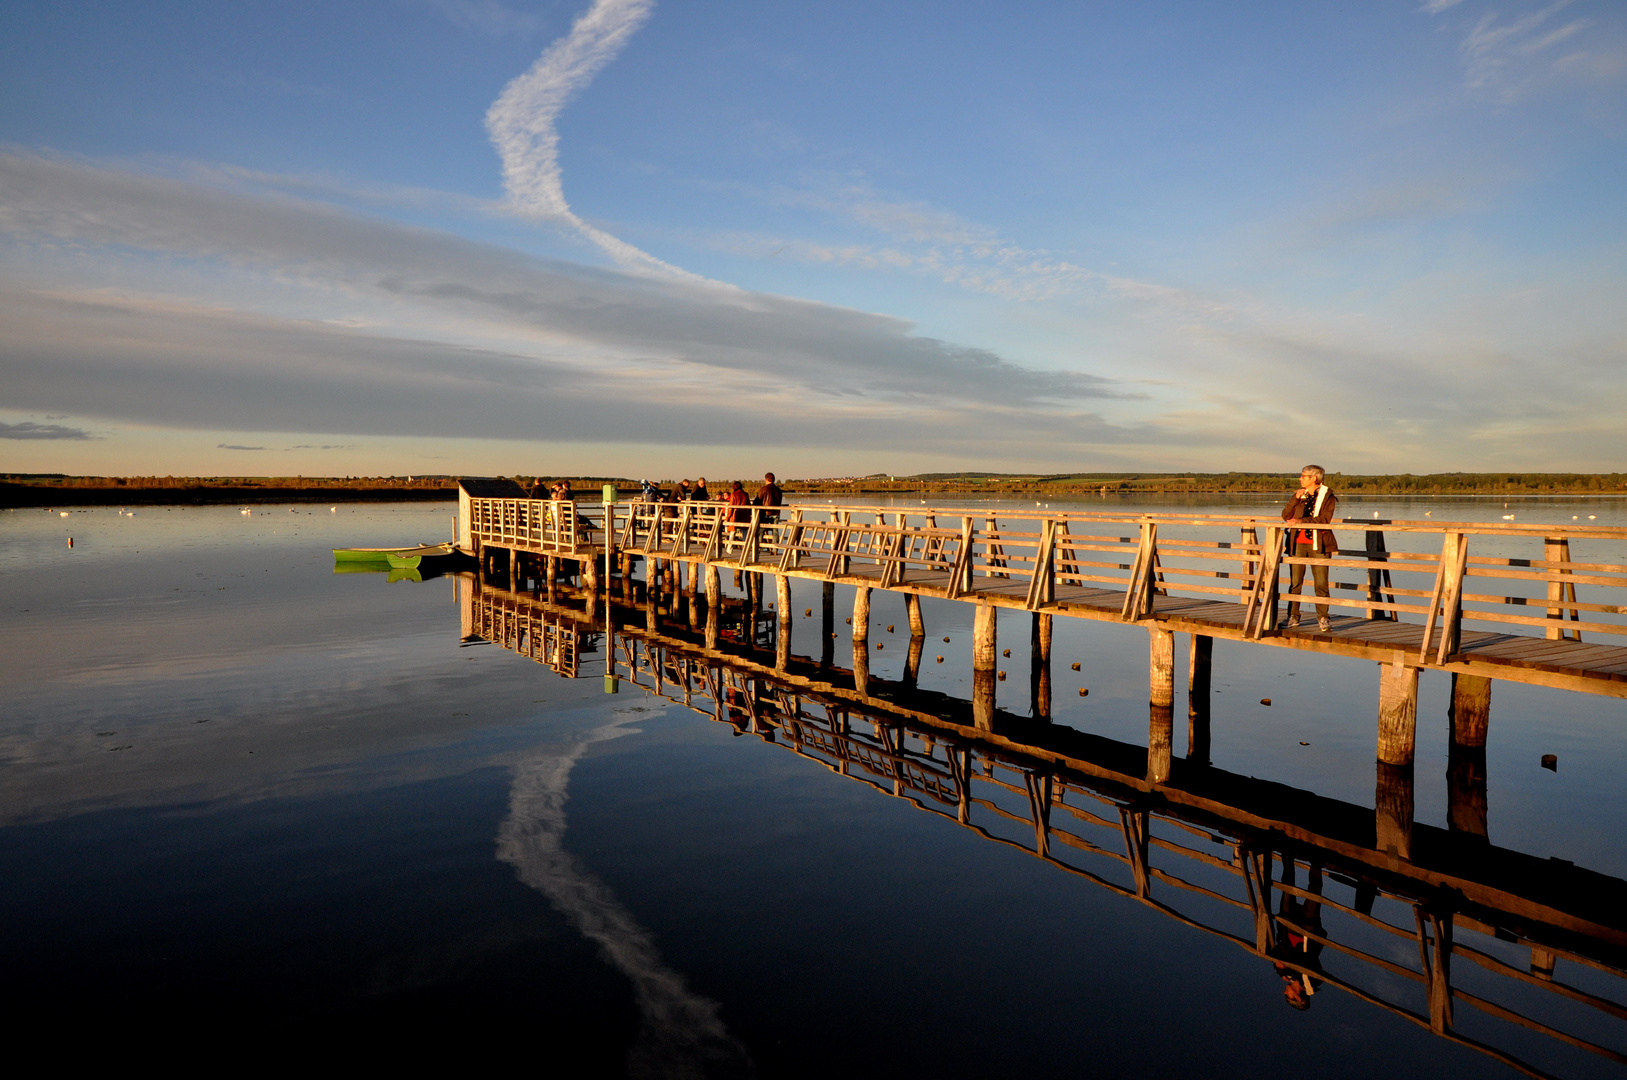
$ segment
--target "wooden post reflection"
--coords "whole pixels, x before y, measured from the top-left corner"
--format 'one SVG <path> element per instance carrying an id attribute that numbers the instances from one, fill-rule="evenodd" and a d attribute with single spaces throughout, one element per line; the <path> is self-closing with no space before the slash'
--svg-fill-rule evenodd
<path id="1" fill-rule="evenodd" d="M 1035 718 L 1050 719 L 1052 704 L 1051 668 L 1052 616 L 1048 614 L 1034 613 L 1031 620 L 1031 712 Z"/>
<path id="2" fill-rule="evenodd" d="M 1488 838 L 1486 743 L 1488 729 L 1491 686 L 1491 679 L 1454 673 L 1452 677 L 1452 695 L 1450 709 L 1450 734 L 1447 779 L 1448 801 L 1448 822 L 1450 831 L 1469 837 Z"/>
<path id="3" fill-rule="evenodd" d="M 912 635 L 909 643 L 903 680 L 906 686 L 913 688 L 918 685 L 919 668 L 924 649 L 924 636 L 918 635 Z"/>
<path id="4" fill-rule="evenodd" d="M 1394 765 L 1379 761 L 1377 765 L 1377 780 L 1375 796 L 1375 848 L 1402 859 L 1411 859 L 1414 809 L 1414 778 L 1412 765 Z"/>
<path id="5" fill-rule="evenodd" d="M 835 632 L 834 628 L 835 586 L 830 582 L 822 583 L 821 601 L 821 643 L 821 664 L 827 668 L 833 665 Z"/>
<path id="6" fill-rule="evenodd" d="M 1192 634 L 1190 643 L 1188 700 L 1189 706 L 1189 731 L 1186 757 L 1191 762 L 1208 765 L 1211 759 L 1211 678 L 1213 638 L 1206 635 Z"/>
<path id="7" fill-rule="evenodd" d="M 858 694 L 867 696 L 869 692 L 869 666 L 868 662 L 869 648 L 867 639 L 855 637 L 852 642 L 853 664 L 853 673 L 855 690 Z"/>
<path id="8" fill-rule="evenodd" d="M 1169 780 L 1172 763 L 1173 727 L 1173 708 L 1168 705 L 1149 704 L 1149 722 L 1147 780 L 1153 783 L 1165 783 Z"/>

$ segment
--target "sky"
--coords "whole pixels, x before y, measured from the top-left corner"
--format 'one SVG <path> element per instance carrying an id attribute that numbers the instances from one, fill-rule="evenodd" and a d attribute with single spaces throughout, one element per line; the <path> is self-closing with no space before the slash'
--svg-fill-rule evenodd
<path id="1" fill-rule="evenodd" d="M 1374 0 L 1370 3 L 933 3 L 416 0 L 0 3 L 0 471 L 183 475 L 615 474 L 831 476 L 971 469 L 1016 472 L 1297 470 L 1308 460 L 1344 472 L 1627 470 L 1627 5 L 1615 0 Z"/>

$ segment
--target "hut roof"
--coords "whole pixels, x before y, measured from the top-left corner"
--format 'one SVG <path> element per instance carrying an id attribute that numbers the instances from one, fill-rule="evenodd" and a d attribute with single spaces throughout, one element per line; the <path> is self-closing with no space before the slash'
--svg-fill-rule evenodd
<path id="1" fill-rule="evenodd" d="M 527 493 L 515 480 L 478 477 L 460 477 L 458 481 L 460 488 L 469 496 L 475 498 L 525 498 Z"/>

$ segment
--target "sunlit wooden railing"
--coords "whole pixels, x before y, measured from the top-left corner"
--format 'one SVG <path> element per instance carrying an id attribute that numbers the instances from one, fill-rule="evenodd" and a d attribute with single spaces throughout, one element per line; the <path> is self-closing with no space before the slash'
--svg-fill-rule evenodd
<path id="1" fill-rule="evenodd" d="M 1583 633 L 1613 640 L 1627 633 L 1627 564 L 1574 558 L 1572 541 L 1627 543 L 1627 529 L 1601 526 L 1343 519 L 1328 523 L 1342 544 L 1334 558 L 1299 558 L 1286 548 L 1294 529 L 1278 519 L 1247 515 L 1131 515 L 1094 512 L 970 512 L 960 509 L 795 505 L 772 509 L 697 502 L 601 504 L 509 499 L 472 499 L 471 537 L 478 542 L 578 560 L 611 551 L 916 591 L 958 599 L 981 597 L 1038 611 L 1069 602 L 1106 603 L 1100 592 L 1117 593 L 1120 619 L 1133 622 L 1159 617 L 1171 597 L 1242 605 L 1244 634 L 1257 638 L 1278 630 L 1287 572 L 1304 569 L 1306 601 L 1368 620 L 1398 620 L 1424 624 L 1418 659 L 1439 664 L 1458 651 L 1465 623 L 1555 640 L 1581 641 Z M 1311 597 L 1315 565 L 1330 570 L 1330 596 Z M 1529 558 L 1488 553 L 1513 543 L 1529 544 Z M 1388 550 L 1397 536 L 1424 550 Z"/>

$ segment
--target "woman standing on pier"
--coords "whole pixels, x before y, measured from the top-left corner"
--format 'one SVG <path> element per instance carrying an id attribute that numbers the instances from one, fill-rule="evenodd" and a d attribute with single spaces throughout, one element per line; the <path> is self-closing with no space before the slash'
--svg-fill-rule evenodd
<path id="1" fill-rule="evenodd" d="M 1282 512 L 1283 519 L 1291 526 L 1328 523 L 1332 521 L 1338 499 L 1323 482 L 1325 470 L 1317 465 L 1307 465 L 1302 469 L 1299 488 Z M 1328 559 L 1337 554 L 1337 545 L 1332 530 L 1299 528 L 1291 533 L 1290 553 L 1296 558 Z M 1329 597 L 1328 566 L 1323 562 L 1310 563 L 1317 597 Z M 1302 595 L 1306 563 L 1290 564 L 1290 596 Z M 1330 627 L 1327 604 L 1316 604 L 1319 629 L 1325 633 Z M 1290 601 L 1288 608 L 1287 627 L 1298 627 L 1300 604 Z"/>

